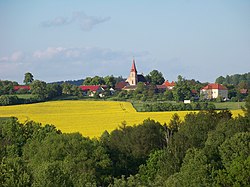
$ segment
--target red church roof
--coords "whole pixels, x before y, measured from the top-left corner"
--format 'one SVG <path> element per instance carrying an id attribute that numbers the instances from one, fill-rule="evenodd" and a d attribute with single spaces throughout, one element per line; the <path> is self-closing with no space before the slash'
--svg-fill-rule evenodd
<path id="1" fill-rule="evenodd" d="M 204 90 L 208 90 L 215 89 L 222 90 L 226 90 L 228 89 L 224 86 L 220 84 L 216 83 L 212 83 L 210 84 L 209 84 L 201 89 Z"/>
<path id="2" fill-rule="evenodd" d="M 175 82 L 174 81 L 170 82 L 168 81 L 166 81 L 162 84 L 168 87 L 172 87 L 175 86 Z"/>
<path id="3" fill-rule="evenodd" d="M 137 73 L 136 67 L 135 64 L 135 60 L 133 59 L 132 65 L 131 72 L 136 72 Z"/>
<path id="4" fill-rule="evenodd" d="M 79 86 L 82 91 L 96 91 L 101 87 L 98 85 L 82 85 L 84 86 Z"/>
<path id="5" fill-rule="evenodd" d="M 14 91 L 18 91 L 20 89 L 26 90 L 30 90 L 30 86 L 22 85 L 18 85 L 20 86 L 15 86 L 13 87 Z"/>

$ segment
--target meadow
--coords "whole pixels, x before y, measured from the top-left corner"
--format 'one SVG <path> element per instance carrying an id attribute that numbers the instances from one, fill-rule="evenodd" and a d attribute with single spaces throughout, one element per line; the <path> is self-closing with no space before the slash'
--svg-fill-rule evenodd
<path id="1" fill-rule="evenodd" d="M 9 106 L 0 106 L 0 117 L 6 117 L 13 116 L 18 117 L 19 121 L 23 122 L 31 120 L 45 124 L 52 124 L 54 125 L 63 132 L 67 133 L 74 132 L 79 132 L 85 136 L 94 137 L 98 137 L 106 130 L 109 132 L 119 127 L 123 121 L 126 121 L 127 125 L 133 125 L 141 123 L 148 118 L 156 120 L 163 124 L 169 122 L 173 114 L 176 113 L 183 119 L 186 114 L 191 111 L 165 112 L 136 112 L 131 103 L 127 102 L 103 101 L 81 101 L 54 101 L 41 103 L 21 105 Z M 232 110 L 233 115 L 236 116 L 244 113 L 240 110 Z"/>

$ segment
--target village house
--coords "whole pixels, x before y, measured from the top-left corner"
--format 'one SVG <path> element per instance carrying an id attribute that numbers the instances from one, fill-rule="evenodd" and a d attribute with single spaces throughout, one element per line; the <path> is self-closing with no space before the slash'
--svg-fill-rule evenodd
<path id="1" fill-rule="evenodd" d="M 168 80 L 166 81 L 161 85 L 167 86 L 165 87 L 169 90 L 172 90 L 174 88 L 175 84 L 175 82 L 174 81 L 170 82 Z"/>
<path id="2" fill-rule="evenodd" d="M 204 87 L 200 90 L 200 95 L 203 96 L 204 99 L 215 99 L 219 97 L 224 98 L 222 99 L 227 99 L 228 97 L 228 89 L 224 86 L 220 84 L 216 83 L 211 83 Z"/>
<path id="3" fill-rule="evenodd" d="M 82 85 L 84 86 L 79 86 L 82 91 L 83 91 L 83 95 L 93 97 L 95 97 L 93 96 L 97 93 L 100 97 L 104 97 L 103 91 L 104 93 L 105 89 L 105 84 L 104 86 L 96 85 Z"/>
<path id="4" fill-rule="evenodd" d="M 30 91 L 30 86 L 26 85 L 17 85 L 19 86 L 14 86 L 13 88 L 14 92 L 16 92 L 20 90 Z"/>

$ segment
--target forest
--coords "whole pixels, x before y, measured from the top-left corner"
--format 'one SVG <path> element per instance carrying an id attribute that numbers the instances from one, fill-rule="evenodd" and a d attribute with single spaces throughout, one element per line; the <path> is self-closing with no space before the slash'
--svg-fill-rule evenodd
<path id="1" fill-rule="evenodd" d="M 211 186 L 250 186 L 250 180 L 250 102 L 250 97 L 248 96 L 244 110 L 246 115 L 233 118 L 230 111 L 224 110 L 218 112 L 211 110 L 187 114 L 182 122 L 176 113 L 168 124 L 161 124 L 148 118 L 141 124 L 136 125 L 123 123 L 115 130 L 111 132 L 105 131 L 99 139 L 91 139 L 83 136 L 79 133 L 63 133 L 53 125 L 42 125 L 29 120 L 23 124 L 15 118 L 1 118 L 0 123 L 0 186 L 115 186 Z"/>

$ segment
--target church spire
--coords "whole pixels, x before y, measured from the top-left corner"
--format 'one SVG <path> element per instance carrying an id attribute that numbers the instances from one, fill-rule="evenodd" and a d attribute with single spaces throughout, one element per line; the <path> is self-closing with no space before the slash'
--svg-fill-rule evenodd
<path id="1" fill-rule="evenodd" d="M 130 72 L 130 74 L 126 81 L 126 83 L 127 81 L 129 85 L 137 85 L 138 81 L 137 72 L 134 58 L 133 57 L 132 66 Z"/>
<path id="2" fill-rule="evenodd" d="M 131 72 L 133 72 L 137 73 L 135 62 L 134 57 L 133 60 L 132 65 Z"/>

